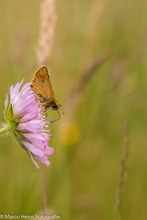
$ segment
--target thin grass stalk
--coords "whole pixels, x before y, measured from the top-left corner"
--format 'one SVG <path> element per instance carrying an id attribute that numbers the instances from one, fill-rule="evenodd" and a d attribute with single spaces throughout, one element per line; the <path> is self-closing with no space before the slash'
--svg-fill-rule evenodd
<path id="1" fill-rule="evenodd" d="M 54 38 L 55 27 L 56 23 L 55 3 L 55 0 L 42 0 L 42 2 L 40 8 L 40 24 L 39 35 L 38 44 L 36 49 L 36 53 L 37 61 L 39 66 L 46 64 L 49 59 L 51 55 Z M 46 213 L 48 209 L 47 194 L 47 170 L 45 166 L 43 167 L 42 176 L 42 204 L 44 213 Z"/>
<path id="2" fill-rule="evenodd" d="M 118 220 L 122 220 L 122 198 L 124 190 L 124 185 L 126 177 L 126 164 L 128 160 L 130 149 L 130 139 L 128 126 L 128 122 L 126 122 L 124 130 L 124 138 L 125 144 L 122 154 L 120 164 L 120 170 L 118 183 L 116 195 L 115 205 L 116 211 L 115 209 L 116 213 L 116 219 Z"/>

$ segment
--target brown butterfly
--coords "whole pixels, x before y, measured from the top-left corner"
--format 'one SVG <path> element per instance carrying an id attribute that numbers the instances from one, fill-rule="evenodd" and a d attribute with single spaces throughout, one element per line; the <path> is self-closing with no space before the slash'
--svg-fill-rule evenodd
<path id="1" fill-rule="evenodd" d="M 50 80 L 49 74 L 46 66 L 42 66 L 35 72 L 33 78 L 32 77 L 31 87 L 33 92 L 34 92 L 36 99 L 41 107 L 42 107 L 46 112 L 48 108 L 52 108 L 50 109 L 59 111 L 58 110 L 61 105 L 57 104 L 57 101 L 55 99 L 54 90 L 53 92 L 52 86 Z M 60 115 L 58 111 L 59 117 Z"/>

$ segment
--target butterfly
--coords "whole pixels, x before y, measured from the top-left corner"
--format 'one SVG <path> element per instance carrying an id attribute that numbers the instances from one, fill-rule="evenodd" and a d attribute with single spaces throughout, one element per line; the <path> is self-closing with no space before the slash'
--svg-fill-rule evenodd
<path id="1" fill-rule="evenodd" d="M 55 97 L 53 89 L 51 83 L 49 74 L 46 66 L 42 66 L 35 72 L 31 82 L 31 87 L 34 94 L 38 103 L 42 109 L 44 109 L 45 113 L 50 107 L 53 110 L 57 110 L 58 114 L 60 119 L 60 115 L 58 111 L 58 110 L 61 105 L 57 104 L 57 100 L 56 102 Z"/>

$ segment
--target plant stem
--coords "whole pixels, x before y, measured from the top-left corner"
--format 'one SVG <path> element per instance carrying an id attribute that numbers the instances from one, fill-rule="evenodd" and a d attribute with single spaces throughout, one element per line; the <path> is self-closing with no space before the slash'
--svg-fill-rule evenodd
<path id="1" fill-rule="evenodd" d="M 44 165 L 42 172 L 42 195 L 43 209 L 44 214 L 48 213 L 47 212 L 47 170 L 45 166 Z"/>
<path id="2" fill-rule="evenodd" d="M 10 125 L 5 125 L 5 127 L 1 128 L 0 129 L 0 134 L 2 134 L 10 130 L 11 129 Z"/>
<path id="3" fill-rule="evenodd" d="M 115 205 L 116 205 L 116 212 L 118 220 L 121 220 L 122 218 L 122 208 L 121 210 L 122 206 L 122 199 L 124 188 L 125 179 L 126 175 L 126 164 L 129 156 L 130 146 L 130 139 L 128 126 L 128 122 L 126 120 L 124 131 L 124 137 L 125 145 L 122 153 L 120 167 L 119 179 L 117 189 Z"/>

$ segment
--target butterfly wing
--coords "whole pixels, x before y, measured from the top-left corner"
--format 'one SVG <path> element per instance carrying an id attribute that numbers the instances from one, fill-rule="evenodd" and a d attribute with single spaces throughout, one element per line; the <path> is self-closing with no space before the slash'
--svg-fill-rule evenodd
<path id="1" fill-rule="evenodd" d="M 42 66 L 44 67 L 39 68 L 35 73 L 32 80 L 31 85 L 32 86 L 34 91 L 40 96 L 41 96 L 46 99 L 49 100 L 54 101 L 55 99 L 54 92 L 51 85 L 49 74 L 47 69 L 46 66 Z"/>

